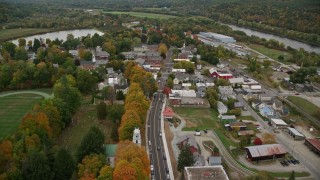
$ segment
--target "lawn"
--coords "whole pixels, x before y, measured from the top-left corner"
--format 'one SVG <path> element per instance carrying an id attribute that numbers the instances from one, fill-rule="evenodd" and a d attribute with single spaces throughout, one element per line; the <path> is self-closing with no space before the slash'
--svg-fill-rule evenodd
<path id="1" fill-rule="evenodd" d="M 316 113 L 319 108 L 320 107 L 318 107 L 312 103 L 307 100 L 297 96 L 289 96 L 287 99 L 293 103 L 304 111 L 312 116 Z"/>
<path id="2" fill-rule="evenodd" d="M 180 108 L 174 108 L 174 112 L 178 114 L 182 117 L 187 121 L 186 126 L 182 129 L 185 131 L 193 131 L 196 129 L 202 130 L 207 129 L 213 129 L 218 118 L 216 112 L 210 109 L 198 108 L 182 108 L 178 107 Z"/>
<path id="3" fill-rule="evenodd" d="M 10 40 L 8 39 L 13 39 L 21 37 L 23 37 L 36 34 L 43 33 L 51 31 L 50 29 L 42 28 L 18 28 L 16 29 L 1 29 L 0 32 L 0 42 L 3 41 Z"/>
<path id="4" fill-rule="evenodd" d="M 88 102 L 91 100 L 86 99 L 82 104 L 82 105 L 78 111 L 73 117 L 73 122 L 67 128 L 63 130 L 57 141 L 59 145 L 67 149 L 75 156 L 76 154 L 77 148 L 79 147 L 83 137 L 87 134 L 91 127 L 96 126 L 104 133 L 105 137 L 105 142 L 107 143 L 111 143 L 112 141 L 110 138 L 112 123 L 110 120 L 99 120 L 97 119 L 96 110 L 95 106 Z"/>
<path id="5" fill-rule="evenodd" d="M 161 14 L 150 13 L 134 12 L 128 12 L 112 11 L 104 11 L 105 13 L 118 14 L 125 14 L 137 17 L 144 18 L 159 19 L 163 19 L 176 18 L 177 16 Z"/>
<path id="6" fill-rule="evenodd" d="M 284 58 L 284 61 L 286 61 L 292 57 L 293 56 L 289 53 L 283 51 L 272 49 L 266 47 L 261 45 L 251 44 L 249 45 L 247 45 L 251 48 L 271 58 L 277 61 L 278 61 L 278 58 L 281 54 Z"/>
<path id="7" fill-rule="evenodd" d="M 11 95 L 3 97 L 0 97 L 0 140 L 12 134 L 17 128 L 18 127 L 23 116 L 32 109 L 34 104 L 40 101 L 43 97 L 39 95 L 31 94 L 20 94 L 18 95 Z"/>

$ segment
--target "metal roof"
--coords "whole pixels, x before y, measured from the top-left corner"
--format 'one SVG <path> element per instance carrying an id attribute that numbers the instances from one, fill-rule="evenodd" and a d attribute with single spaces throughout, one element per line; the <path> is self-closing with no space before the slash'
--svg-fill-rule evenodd
<path id="1" fill-rule="evenodd" d="M 320 139 L 304 139 L 307 141 L 319 151 L 320 151 Z"/>
<path id="2" fill-rule="evenodd" d="M 271 118 L 271 122 L 272 121 L 277 125 L 289 125 L 282 120 L 283 119 L 279 119 Z"/>
<path id="3" fill-rule="evenodd" d="M 292 132 L 295 136 L 299 136 L 304 137 L 304 135 L 297 131 L 295 128 L 287 127 L 290 132 L 291 130 L 291 134 Z"/>
<path id="4" fill-rule="evenodd" d="M 280 144 L 265 144 L 267 145 L 251 146 L 246 147 L 250 153 L 252 157 L 257 157 L 270 156 L 274 155 L 283 154 L 287 153 L 286 149 Z"/>

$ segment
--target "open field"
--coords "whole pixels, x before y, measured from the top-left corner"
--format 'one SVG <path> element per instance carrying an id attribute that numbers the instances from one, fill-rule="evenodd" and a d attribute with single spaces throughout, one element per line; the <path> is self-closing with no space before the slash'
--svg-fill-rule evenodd
<path id="1" fill-rule="evenodd" d="M 317 106 L 305 99 L 301 98 L 297 96 L 289 96 L 287 99 L 293 103 L 301 109 L 307 113 L 312 116 L 315 116 L 316 111 L 317 113 L 318 108 Z"/>
<path id="2" fill-rule="evenodd" d="M 17 38 L 22 37 L 28 36 L 41 33 L 45 33 L 51 31 L 50 29 L 40 28 L 19 28 L 15 29 L 1 29 L 0 32 L 0 42 L 3 41 L 4 41 Z"/>
<path id="3" fill-rule="evenodd" d="M 18 127 L 23 116 L 32 109 L 34 104 L 40 101 L 43 97 L 39 95 L 33 94 L 21 94 L 17 95 L 11 95 L 3 97 L 0 97 L 0 140 L 6 137 L 14 132 L 17 128 Z"/>
<path id="4" fill-rule="evenodd" d="M 281 55 L 284 57 L 284 61 L 286 61 L 291 58 L 292 55 L 289 53 L 282 51 L 268 48 L 261 45 L 251 44 L 247 46 L 269 57 L 277 61 L 278 61 L 278 57 Z"/>
<path id="5" fill-rule="evenodd" d="M 174 108 L 174 112 L 178 114 L 182 117 L 184 117 L 187 122 L 186 125 L 187 126 L 182 129 L 185 131 L 192 131 L 196 129 L 202 130 L 206 129 L 210 129 L 214 128 L 214 125 L 217 120 L 217 113 L 214 111 L 210 109 L 196 108 Z"/>
<path id="6" fill-rule="evenodd" d="M 80 145 L 83 137 L 87 134 L 91 127 L 95 126 L 97 127 L 104 133 L 105 137 L 105 142 L 107 143 L 111 143 L 112 141 L 110 138 L 112 124 L 111 120 L 98 120 L 97 118 L 95 105 L 89 104 L 90 98 L 83 101 L 82 105 L 78 111 L 73 117 L 73 122 L 67 128 L 63 130 L 61 134 L 58 138 L 57 140 L 59 145 L 67 149 L 71 152 L 71 154 L 75 156 L 77 151 L 77 149 Z"/>
<path id="7" fill-rule="evenodd" d="M 159 19 L 163 19 L 176 18 L 177 16 L 161 14 L 150 13 L 134 12 L 128 12 L 112 11 L 103 11 L 104 13 L 119 14 L 125 14 L 137 17 L 144 18 Z"/>

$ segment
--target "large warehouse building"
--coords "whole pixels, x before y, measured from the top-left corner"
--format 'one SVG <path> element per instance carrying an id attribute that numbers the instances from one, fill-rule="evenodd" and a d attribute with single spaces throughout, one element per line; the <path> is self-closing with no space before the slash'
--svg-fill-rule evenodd
<path id="1" fill-rule="evenodd" d="M 266 145 L 250 146 L 246 147 L 247 157 L 250 161 L 254 161 L 270 159 L 280 158 L 284 157 L 287 152 L 285 148 L 280 144 L 264 144 Z"/>
<path id="2" fill-rule="evenodd" d="M 224 43 L 234 43 L 237 41 L 232 37 L 220 34 L 209 32 L 200 32 L 200 35 L 204 37 L 209 39 L 218 41 Z"/>

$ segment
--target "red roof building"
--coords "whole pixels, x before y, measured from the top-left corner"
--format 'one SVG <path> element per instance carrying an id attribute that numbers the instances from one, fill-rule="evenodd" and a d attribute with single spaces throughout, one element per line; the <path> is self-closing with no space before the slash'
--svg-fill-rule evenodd
<path id="1" fill-rule="evenodd" d="M 305 143 L 304 144 L 308 147 L 310 147 L 308 148 L 317 154 L 320 155 L 320 139 L 305 139 Z"/>
<path id="2" fill-rule="evenodd" d="M 230 73 L 224 71 L 220 71 L 213 68 L 212 68 L 208 71 L 210 71 L 210 77 L 212 77 L 220 79 L 229 79 L 233 78 L 233 75 Z"/>
<path id="3" fill-rule="evenodd" d="M 172 109 L 173 108 L 167 107 L 166 107 L 163 112 L 163 114 L 164 118 L 168 118 L 169 119 L 173 118 L 174 113 Z"/>
<path id="4" fill-rule="evenodd" d="M 280 158 L 284 157 L 287 152 L 285 148 L 282 145 L 278 144 L 264 144 L 266 145 L 251 146 L 245 147 L 245 149 L 247 153 L 247 157 L 250 161 L 254 161 L 270 159 Z"/>

